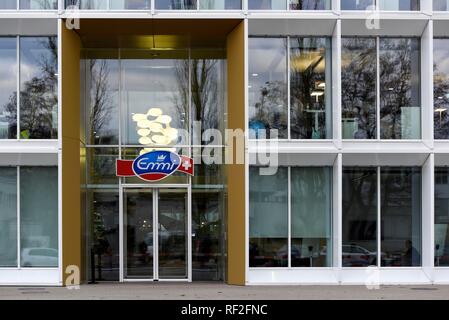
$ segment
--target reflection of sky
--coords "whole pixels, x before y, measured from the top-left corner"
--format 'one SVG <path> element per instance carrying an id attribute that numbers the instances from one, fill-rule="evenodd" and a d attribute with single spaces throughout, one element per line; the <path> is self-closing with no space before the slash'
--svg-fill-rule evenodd
<path id="1" fill-rule="evenodd" d="M 435 39 L 434 42 L 434 63 L 436 64 L 436 68 L 437 72 L 441 72 L 447 75 L 448 77 L 449 73 L 449 39 Z"/>
<path id="2" fill-rule="evenodd" d="M 4 38 L 0 40 L 0 110 L 2 110 L 5 105 L 8 101 L 11 95 L 16 89 L 16 38 Z"/>

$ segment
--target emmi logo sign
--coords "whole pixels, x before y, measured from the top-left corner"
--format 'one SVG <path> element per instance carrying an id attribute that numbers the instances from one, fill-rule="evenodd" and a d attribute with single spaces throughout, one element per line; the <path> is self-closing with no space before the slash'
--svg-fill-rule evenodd
<path id="1" fill-rule="evenodd" d="M 193 159 L 185 156 L 181 156 L 171 151 L 160 150 L 156 150 L 141 155 L 133 160 L 122 160 L 118 159 L 116 162 L 116 174 L 120 177 L 129 177 L 136 176 L 145 181 L 159 181 L 166 178 L 175 172 L 178 171 L 194 176 L 194 166 Z"/>

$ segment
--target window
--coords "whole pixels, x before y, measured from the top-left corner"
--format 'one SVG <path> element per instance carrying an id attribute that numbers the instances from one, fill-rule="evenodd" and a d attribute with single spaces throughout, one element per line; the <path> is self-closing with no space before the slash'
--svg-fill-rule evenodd
<path id="1" fill-rule="evenodd" d="M 289 254 L 288 249 L 288 175 L 286 167 L 279 167 L 276 175 L 260 175 L 258 167 L 250 167 L 249 194 L 249 201 L 250 205 L 249 214 L 249 263 L 250 267 L 287 267 Z"/>
<path id="2" fill-rule="evenodd" d="M 15 139 L 17 134 L 17 66 L 16 62 L 17 58 L 17 39 L 12 37 L 8 38 L 0 38 L 0 59 L 2 66 L 0 69 L 0 80 L 2 84 L 0 87 L 0 139 Z"/>
<path id="3" fill-rule="evenodd" d="M 435 167 L 435 210 L 434 234 L 435 242 L 435 266 L 449 266 L 449 235 L 448 231 L 449 223 L 449 186 L 448 182 L 449 172 L 449 167 Z"/>
<path id="4" fill-rule="evenodd" d="M 2 209 L 0 211 L 0 267 L 17 267 L 17 219 L 17 168 L 0 167 L 0 205 Z"/>
<path id="5" fill-rule="evenodd" d="M 20 5 L 20 9 L 41 10 L 54 10 L 58 9 L 58 0 L 19 0 Z"/>
<path id="6" fill-rule="evenodd" d="M 276 136 L 272 136 L 271 130 L 277 130 L 277 138 L 283 139 L 288 137 L 288 130 L 287 77 L 287 38 L 249 38 L 249 129 L 254 131 L 257 138 L 276 138 Z"/>
<path id="7" fill-rule="evenodd" d="M 155 0 L 155 7 L 156 9 L 167 10 L 186 10 L 184 9 L 192 10 L 197 9 L 197 0 Z"/>
<path id="8" fill-rule="evenodd" d="M 56 167 L 0 167 L 0 205 L 2 209 L 0 213 L 0 240 L 0 267 L 58 267 L 58 171 Z M 19 229 L 20 227 L 20 258 L 17 249 Z M 16 224 L 20 220 L 20 225 Z M 16 193 L 19 188 L 19 194 Z M 19 212 L 19 220 L 17 215 Z"/>
<path id="9" fill-rule="evenodd" d="M 0 9 L 17 9 L 17 0 L 4 0 L 0 2 Z"/>
<path id="10" fill-rule="evenodd" d="M 420 62 L 420 43 L 418 38 L 342 38 L 342 139 L 383 139 L 421 139 Z M 379 73 L 379 84 L 377 84 L 377 69 Z M 380 95 L 376 92 L 379 85 Z M 376 60 L 376 51 L 380 52 Z M 379 65 L 372 62 L 379 60 Z M 379 111 L 375 106 L 379 104 Z"/>
<path id="11" fill-rule="evenodd" d="M 366 10 L 374 7 L 376 5 L 375 4 L 374 0 L 341 0 L 341 9 L 344 10 Z"/>
<path id="12" fill-rule="evenodd" d="M 284 0 L 248 0 L 248 9 L 253 10 L 251 9 L 260 10 L 286 10 L 286 1 Z"/>
<path id="13" fill-rule="evenodd" d="M 199 0 L 199 3 L 200 9 L 209 10 L 237 10 L 242 8 L 242 5 L 241 0 Z"/>
<path id="14" fill-rule="evenodd" d="M 291 139 L 329 139 L 332 137 L 331 128 L 332 119 L 331 84 L 331 60 L 330 38 L 302 38 L 290 37 L 290 105 Z"/>
<path id="15" fill-rule="evenodd" d="M 100 10 L 104 10 L 108 9 L 108 0 L 66 0 L 66 8 L 73 7 L 81 9 L 89 9 Z"/>
<path id="16" fill-rule="evenodd" d="M 436 11 L 448 11 L 449 9 L 449 1 L 447 0 L 433 0 L 433 10 Z"/>
<path id="17" fill-rule="evenodd" d="M 380 10 L 391 11 L 416 11 L 420 9 L 419 2 L 419 0 L 378 0 Z"/>
<path id="18" fill-rule="evenodd" d="M 341 66 L 342 96 L 342 135 L 343 139 L 375 139 L 377 136 L 376 115 L 376 63 L 372 63 L 376 61 L 376 38 L 342 38 Z"/>
<path id="19" fill-rule="evenodd" d="M 331 1 L 329 0 L 290 0 L 290 10 L 330 10 L 331 8 Z"/>
<path id="20" fill-rule="evenodd" d="M 388 267 L 410 267 L 421 266 L 421 169 L 416 167 L 383 167 L 379 168 L 344 168 L 343 175 L 343 239 L 342 258 L 343 266 L 350 267 L 357 267 L 373 265 Z"/>
<path id="21" fill-rule="evenodd" d="M 57 109 L 58 105 L 57 82 L 57 37 L 20 37 L 20 118 L 19 122 L 20 134 L 20 139 L 57 139 L 58 115 Z"/>
<path id="22" fill-rule="evenodd" d="M 250 234 L 249 245 L 250 267 L 327 267 L 332 265 L 332 234 L 331 230 L 332 212 L 332 167 L 279 167 L 277 173 L 273 175 L 261 175 L 258 167 L 250 167 L 250 190 L 249 205 L 250 217 L 249 222 Z M 290 246 L 288 241 L 289 229 L 291 233 Z"/>
<path id="23" fill-rule="evenodd" d="M 434 85 L 434 139 L 449 139 L 449 117 L 448 113 L 449 93 L 449 67 L 446 62 L 449 55 L 449 39 L 439 39 L 435 38 L 433 43 L 434 67 L 434 77 L 433 81 Z"/>

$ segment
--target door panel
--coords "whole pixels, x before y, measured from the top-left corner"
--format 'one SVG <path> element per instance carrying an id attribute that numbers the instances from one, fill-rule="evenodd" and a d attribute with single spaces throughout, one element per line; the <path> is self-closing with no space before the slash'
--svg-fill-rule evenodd
<path id="1" fill-rule="evenodd" d="M 187 279 L 188 275 L 187 262 L 188 258 L 187 249 L 187 194 L 185 189 L 159 189 L 158 193 L 158 249 L 159 279 Z"/>
<path id="2" fill-rule="evenodd" d="M 154 269 L 153 265 L 154 261 L 153 234 L 153 193 L 151 189 L 125 189 L 123 198 L 124 206 L 124 270 L 124 277 L 130 279 L 152 279 L 154 274 Z"/>

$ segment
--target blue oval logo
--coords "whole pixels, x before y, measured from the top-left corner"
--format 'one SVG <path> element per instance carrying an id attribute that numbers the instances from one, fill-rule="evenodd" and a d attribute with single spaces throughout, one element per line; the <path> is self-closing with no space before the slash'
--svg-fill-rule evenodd
<path id="1" fill-rule="evenodd" d="M 157 181 L 163 179 L 168 176 L 175 172 L 179 167 L 181 163 L 180 155 L 169 151 L 152 151 L 141 155 L 133 161 L 132 168 L 135 174 L 140 178 L 147 181 Z"/>

